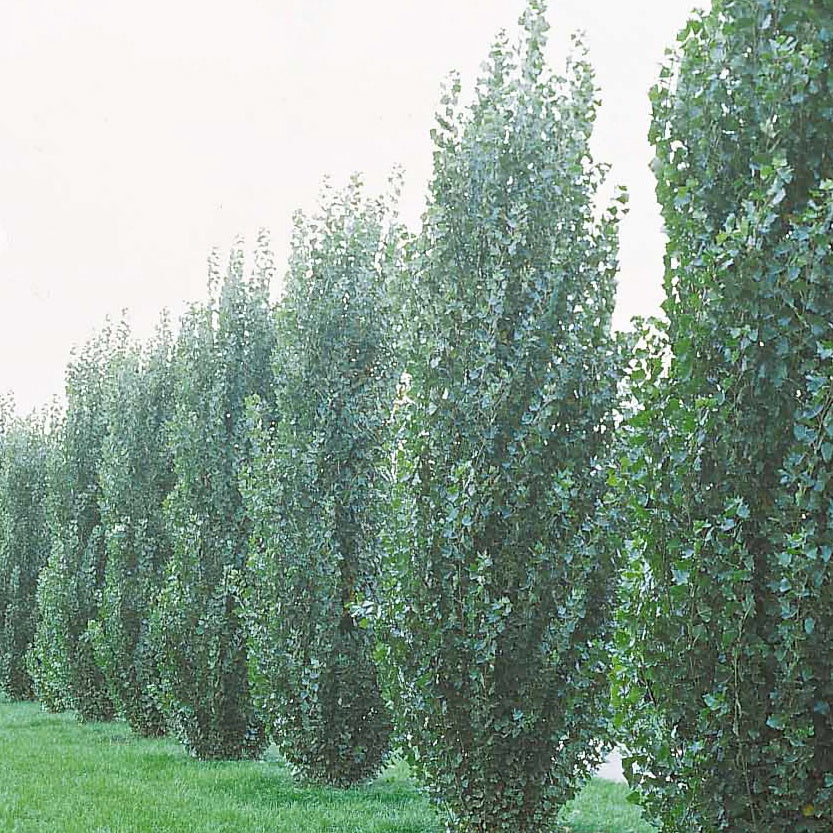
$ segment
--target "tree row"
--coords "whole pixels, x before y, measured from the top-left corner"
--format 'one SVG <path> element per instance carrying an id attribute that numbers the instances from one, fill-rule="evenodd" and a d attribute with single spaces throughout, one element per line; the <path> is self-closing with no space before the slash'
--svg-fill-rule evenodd
<path id="1" fill-rule="evenodd" d="M 210 259 L 208 299 L 192 306 L 175 331 L 163 317 L 153 339 L 138 344 L 125 325 L 108 326 L 73 354 L 66 373 L 66 406 L 22 419 L 0 400 L 0 689 L 13 698 L 37 698 L 48 710 L 73 709 L 83 721 L 122 717 L 142 736 L 172 733 L 199 759 L 255 758 L 273 741 L 299 777 L 345 787 L 375 777 L 393 748 L 403 751 L 455 831 L 542 833 L 616 742 L 625 748 L 625 770 L 648 816 L 667 833 L 824 831 L 833 823 L 833 351 L 832 11 L 826 3 L 722 0 L 689 21 L 651 94 L 657 189 L 667 231 L 664 317 L 617 335 L 611 330 L 623 193 L 601 205 L 606 168 L 588 150 L 598 93 L 580 41 L 562 75 L 547 67 L 544 3 L 530 0 L 517 39 L 497 38 L 469 105 L 452 77 L 433 129 L 434 169 L 421 229 L 413 235 L 396 220 L 397 180 L 383 198 L 367 197 L 359 179 L 323 194 L 319 213 L 296 216 L 287 274 L 273 303 L 277 269 L 264 232 L 247 264 L 243 244 Z"/>

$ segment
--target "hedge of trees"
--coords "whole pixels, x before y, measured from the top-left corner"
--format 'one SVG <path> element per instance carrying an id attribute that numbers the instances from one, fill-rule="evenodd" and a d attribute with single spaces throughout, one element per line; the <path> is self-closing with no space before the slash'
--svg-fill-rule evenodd
<path id="1" fill-rule="evenodd" d="M 652 94 L 654 165 L 667 234 L 664 319 L 638 323 L 635 337 L 611 333 L 622 195 L 598 210 L 605 169 L 588 150 L 598 92 L 580 41 L 562 76 L 547 68 L 545 4 L 529 0 L 517 44 L 504 34 L 496 40 L 469 106 L 453 78 L 433 130 L 434 171 L 421 230 L 412 236 L 395 219 L 396 194 L 369 199 L 357 178 L 342 191 L 326 190 L 318 215 L 297 217 L 287 280 L 273 303 L 276 268 L 265 233 L 258 237 L 251 266 L 237 244 L 224 267 L 211 255 L 208 299 L 191 307 L 175 334 L 165 318 L 147 345 L 134 340 L 125 324 L 106 327 L 70 358 L 64 407 L 22 419 L 0 398 L 0 692 L 92 720 L 123 718 L 141 735 L 175 734 L 193 755 L 207 759 L 256 757 L 274 741 L 299 777 L 344 787 L 375 777 L 392 749 L 402 750 L 454 829 L 463 832 L 545 831 L 613 743 L 624 745 L 626 773 L 648 816 L 666 833 L 828 831 L 833 825 L 833 515 L 833 97 L 833 8 L 781 0 L 718 0 L 685 27 Z"/>

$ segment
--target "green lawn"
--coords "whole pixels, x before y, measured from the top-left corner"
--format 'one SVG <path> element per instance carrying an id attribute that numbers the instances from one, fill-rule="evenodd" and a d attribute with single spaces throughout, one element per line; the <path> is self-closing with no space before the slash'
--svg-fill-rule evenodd
<path id="1" fill-rule="evenodd" d="M 71 714 L 47 715 L 36 705 L 0 703 L 0 830 L 4 833 L 293 833 L 441 833 L 443 824 L 411 781 L 404 763 L 394 764 L 370 786 L 349 791 L 296 786 L 283 764 L 275 758 L 256 763 L 204 763 L 191 760 L 175 742 L 139 740 L 122 723 L 79 725 Z M 640 821 L 637 809 L 625 803 L 626 787 L 594 780 L 564 815 L 565 829 L 579 833 L 650 833 L 650 828 Z"/>

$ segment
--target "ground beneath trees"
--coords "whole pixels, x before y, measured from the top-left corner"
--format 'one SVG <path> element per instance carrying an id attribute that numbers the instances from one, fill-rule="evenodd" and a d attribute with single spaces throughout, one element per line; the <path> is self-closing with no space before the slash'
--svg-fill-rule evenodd
<path id="1" fill-rule="evenodd" d="M 294 783 L 285 765 L 272 754 L 263 762 L 204 763 L 191 760 L 174 740 L 140 740 L 122 723 L 79 725 L 71 714 L 46 715 L 37 704 L 0 703 L 0 830 L 18 833 L 441 833 L 444 824 L 410 778 L 403 762 L 394 763 L 372 785 L 348 791 L 302 786 Z M 564 830 L 573 833 L 650 833 L 650 828 L 641 821 L 638 809 L 626 803 L 627 787 L 596 778 L 563 814 Z"/>

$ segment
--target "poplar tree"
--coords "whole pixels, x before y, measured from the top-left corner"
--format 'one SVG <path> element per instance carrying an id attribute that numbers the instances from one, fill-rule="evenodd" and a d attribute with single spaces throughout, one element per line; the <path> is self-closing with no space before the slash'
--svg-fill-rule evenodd
<path id="1" fill-rule="evenodd" d="M 36 618 L 36 591 L 38 578 L 50 552 L 50 536 L 46 512 L 49 456 L 53 447 L 47 417 L 33 415 L 24 419 L 9 419 L 0 439 L 0 690 L 13 699 L 30 699 L 34 695 L 31 677 L 26 667 L 25 658 L 33 642 Z"/>
<path id="2" fill-rule="evenodd" d="M 255 273 L 246 277 L 242 246 L 231 251 L 227 274 L 221 284 L 217 262 L 211 263 L 211 301 L 193 307 L 183 320 L 174 351 L 174 412 L 169 432 L 176 481 L 165 505 L 173 541 L 173 556 L 152 627 L 154 643 L 160 654 L 160 701 L 169 724 L 193 755 L 206 760 L 257 756 L 264 746 L 264 728 L 252 705 L 249 686 L 246 635 L 240 606 L 251 527 L 238 486 L 241 467 L 248 462 L 250 451 L 245 410 L 245 398 L 256 394 L 268 402 L 274 334 L 268 287 L 274 270 L 265 234 L 259 239 Z"/>
<path id="3" fill-rule="evenodd" d="M 385 492 L 386 438 L 398 373 L 394 353 L 395 319 L 388 288 L 401 256 L 390 208 L 384 201 L 367 202 L 357 179 L 344 192 L 328 194 L 322 214 L 312 217 L 297 216 L 285 294 L 278 313 L 273 419 L 255 431 L 257 450 L 247 484 L 247 506 L 254 522 L 251 568 L 250 611 L 252 678 L 257 701 L 266 713 L 276 742 L 300 776 L 343 787 L 367 780 L 378 772 L 387 752 L 390 724 L 374 664 L 375 639 L 372 629 L 362 626 L 361 606 L 376 599 L 381 552 L 379 536 Z"/>
<path id="4" fill-rule="evenodd" d="M 546 23 L 543 2 L 531 2 L 521 19 L 522 41 L 516 48 L 502 35 L 494 44 L 471 106 L 460 108 L 456 81 L 443 101 L 434 132 L 434 171 L 428 206 L 414 256 L 410 377 L 397 406 L 401 431 L 396 447 L 395 520 L 385 572 L 384 637 L 401 739 L 418 774 L 447 809 L 452 829 L 463 831 L 545 831 L 601 759 L 608 718 L 608 643 L 616 559 L 602 508 L 620 373 L 617 346 L 610 327 L 614 302 L 619 201 L 599 218 L 594 201 L 606 169 L 592 161 L 588 145 L 598 96 L 591 71 L 579 44 L 562 77 L 545 67 Z"/>
<path id="5" fill-rule="evenodd" d="M 72 356 L 66 372 L 66 411 L 56 435 L 56 450 L 50 467 L 48 509 L 52 548 L 38 585 L 38 624 L 29 666 L 38 696 L 48 708 L 73 708 L 82 720 L 112 719 L 114 712 L 104 676 L 96 663 L 90 626 L 98 615 L 106 558 L 100 511 L 101 494 L 99 476 L 103 444 L 108 433 L 103 401 L 108 364 L 124 351 L 130 336 L 125 325 L 114 329 L 108 325 Z"/>
<path id="6" fill-rule="evenodd" d="M 830 830 L 833 825 L 833 519 L 833 260 L 830 249 L 833 214 L 833 123 L 831 63 L 833 56 L 833 11 L 828 3 L 779 0 L 715 0 L 710 13 L 694 15 L 679 37 L 678 48 L 652 94 L 657 192 L 668 234 L 665 279 L 667 320 L 637 358 L 632 379 L 642 410 L 632 421 L 630 461 L 623 476 L 630 512 L 633 552 L 621 616 L 621 671 L 617 695 L 622 727 L 632 751 L 625 764 L 648 812 L 668 831 L 763 833 Z"/>
<path id="7" fill-rule="evenodd" d="M 165 729 L 164 718 L 156 700 L 159 686 L 159 659 L 150 635 L 150 621 L 172 553 L 171 537 L 164 513 L 164 503 L 173 485 L 173 461 L 167 433 L 175 399 L 171 363 L 172 335 L 164 317 L 153 340 L 144 347 L 133 345 L 108 366 L 102 405 L 107 426 L 100 471 L 100 512 L 107 557 L 102 596 L 94 636 L 97 661 L 105 677 L 113 701 L 135 731 L 144 736 L 161 735 Z"/>

